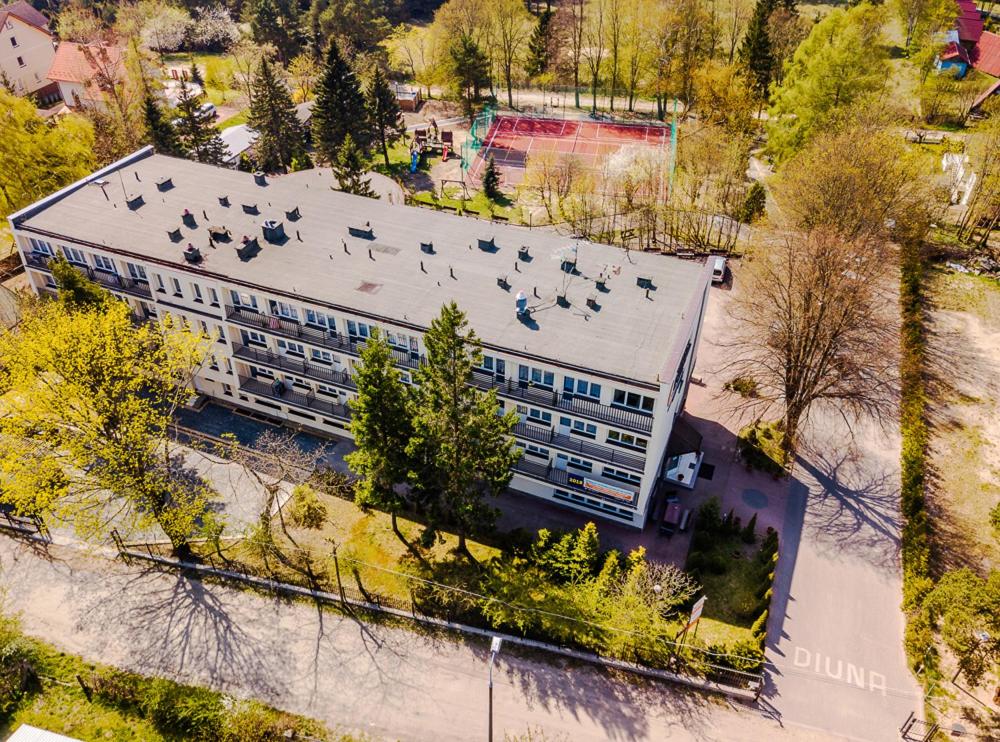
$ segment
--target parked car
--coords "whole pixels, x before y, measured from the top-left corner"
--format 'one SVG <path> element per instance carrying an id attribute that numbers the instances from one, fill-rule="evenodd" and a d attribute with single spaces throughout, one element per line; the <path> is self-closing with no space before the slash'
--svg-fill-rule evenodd
<path id="1" fill-rule="evenodd" d="M 726 278 L 727 262 L 726 257 L 718 256 L 713 259 L 713 263 L 712 284 L 720 284 L 724 283 Z"/>

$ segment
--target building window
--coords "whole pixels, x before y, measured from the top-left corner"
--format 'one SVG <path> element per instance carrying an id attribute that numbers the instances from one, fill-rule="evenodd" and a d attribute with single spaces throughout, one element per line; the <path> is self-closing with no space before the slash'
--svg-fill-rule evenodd
<path id="1" fill-rule="evenodd" d="M 311 349 L 311 357 L 314 362 L 326 365 L 333 365 L 335 358 L 333 354 L 329 351 L 317 349 Z"/>
<path id="2" fill-rule="evenodd" d="M 163 279 L 160 274 L 154 274 L 157 286 L 157 291 L 161 293 L 165 293 L 165 287 Z"/>
<path id="3" fill-rule="evenodd" d="M 105 256 L 99 255 L 93 255 L 95 269 L 105 272 L 112 273 L 117 272 L 113 261 Z"/>
<path id="4" fill-rule="evenodd" d="M 28 238 L 33 252 L 44 255 L 53 256 L 54 252 L 51 244 L 45 241 L 33 238 Z"/>
<path id="5" fill-rule="evenodd" d="M 519 381 L 552 390 L 554 386 L 554 372 L 542 369 L 519 364 Z"/>
<path id="6" fill-rule="evenodd" d="M 603 475 L 608 478 L 613 479 L 627 483 L 638 485 L 641 481 L 641 476 L 637 475 L 633 473 L 617 469 L 613 467 L 605 466 L 602 471 Z"/>
<path id="7" fill-rule="evenodd" d="M 270 300 L 269 304 L 271 312 L 272 313 L 287 319 L 298 321 L 298 311 L 292 306 L 283 302 L 274 300 Z"/>
<path id="8" fill-rule="evenodd" d="M 224 357 L 224 361 L 227 375 L 228 374 L 232 374 L 233 372 L 232 365 L 230 359 Z"/>
<path id="9" fill-rule="evenodd" d="M 317 384 L 316 392 L 328 396 L 339 402 L 340 396 L 340 390 L 324 384 Z"/>
<path id="10" fill-rule="evenodd" d="M 201 289 L 199 284 L 191 282 L 191 285 L 193 293 L 193 301 L 199 303 L 203 303 L 203 297 Z"/>
<path id="11" fill-rule="evenodd" d="M 232 387 L 228 384 L 223 383 L 222 386 L 224 395 L 232 397 L 233 395 Z"/>
<path id="12" fill-rule="evenodd" d="M 144 267 L 131 263 L 126 263 L 127 270 L 130 277 L 135 280 L 144 283 L 148 283 L 146 271 Z"/>
<path id="13" fill-rule="evenodd" d="M 531 407 L 528 412 L 528 416 L 531 421 L 547 426 L 551 426 L 552 422 L 552 415 L 550 412 Z"/>
<path id="14" fill-rule="evenodd" d="M 219 324 L 216 328 L 216 338 L 217 342 L 224 345 L 227 341 L 223 327 Z"/>
<path id="15" fill-rule="evenodd" d="M 181 285 L 180 281 L 176 278 L 172 278 L 170 279 L 173 291 L 173 295 L 176 297 L 182 298 L 183 294 Z"/>
<path id="16" fill-rule="evenodd" d="M 287 355 L 305 358 L 305 349 L 303 345 L 299 343 L 282 339 L 277 339 L 277 346 L 279 351 Z"/>
<path id="17" fill-rule="evenodd" d="M 633 392 L 617 389 L 614 390 L 613 405 L 627 408 L 649 413 L 653 413 L 654 403 L 654 399 L 650 397 Z"/>
<path id="18" fill-rule="evenodd" d="M 75 264 L 86 266 L 87 262 L 84 253 L 80 250 L 74 247 L 64 246 L 63 251 L 68 261 Z"/>
<path id="19" fill-rule="evenodd" d="M 203 320 L 199 320 L 201 328 L 202 336 L 206 338 L 209 337 L 209 329 L 207 323 Z"/>
<path id="20" fill-rule="evenodd" d="M 257 377 L 264 377 L 270 379 L 274 379 L 274 373 L 269 369 L 255 366 L 251 366 L 250 368 L 252 376 Z"/>
<path id="21" fill-rule="evenodd" d="M 559 422 L 560 427 L 566 428 L 572 434 L 592 439 L 596 439 L 597 431 L 597 425 L 578 420 L 573 420 L 567 417 L 560 417 Z"/>
<path id="22" fill-rule="evenodd" d="M 243 329 L 241 332 L 242 339 L 244 345 L 255 346 L 266 348 L 268 347 L 267 339 L 264 334 L 255 331 Z"/>
<path id="23" fill-rule="evenodd" d="M 572 456 L 562 453 L 558 453 L 557 458 L 565 465 L 560 468 L 570 468 L 588 473 L 591 473 L 593 469 L 593 465 L 591 462 Z"/>
<path id="24" fill-rule="evenodd" d="M 258 307 L 256 296 L 247 293 L 243 293 L 232 290 L 230 292 L 232 301 L 234 306 L 257 311 Z"/>
<path id="25" fill-rule="evenodd" d="M 610 444 L 627 448 L 631 448 L 636 450 L 645 451 L 648 443 L 647 439 L 627 433 L 615 430 L 609 430 L 606 441 Z"/>
<path id="26" fill-rule="evenodd" d="M 524 452 L 529 455 L 548 461 L 550 457 L 550 451 L 547 449 L 534 444 L 529 443 L 525 445 Z"/>
<path id="27" fill-rule="evenodd" d="M 574 379 L 573 377 L 565 376 L 563 390 L 565 394 L 573 396 L 579 396 L 589 398 L 595 401 L 599 401 L 601 394 L 601 385 L 587 381 L 583 379 Z"/>
<path id="28" fill-rule="evenodd" d="M 321 328 L 336 332 L 336 320 L 333 316 L 310 309 L 305 309 L 305 313 L 306 323 Z"/>
<path id="29" fill-rule="evenodd" d="M 312 387 L 304 380 L 300 378 L 291 375 L 285 374 L 284 377 L 285 382 L 289 384 L 293 387 L 299 388 L 305 391 L 311 391 Z"/>
<path id="30" fill-rule="evenodd" d="M 17 63 L 19 67 L 25 67 L 26 65 L 22 57 L 20 56 L 19 55 L 16 59 Z"/>
<path id="31" fill-rule="evenodd" d="M 210 302 L 211 306 L 215 307 L 219 307 L 219 298 L 218 293 L 215 288 L 209 287 L 208 289 Z"/>
<path id="32" fill-rule="evenodd" d="M 486 355 L 484 355 L 482 361 L 481 368 L 486 371 L 495 375 L 497 379 L 504 379 L 506 374 L 505 367 L 505 360 Z"/>
<path id="33" fill-rule="evenodd" d="M 219 368 L 218 361 L 214 354 L 210 356 L 210 368 L 218 372 Z"/>
<path id="34" fill-rule="evenodd" d="M 347 320 L 348 334 L 354 338 L 369 338 L 374 327 L 368 324 L 351 320 Z"/>

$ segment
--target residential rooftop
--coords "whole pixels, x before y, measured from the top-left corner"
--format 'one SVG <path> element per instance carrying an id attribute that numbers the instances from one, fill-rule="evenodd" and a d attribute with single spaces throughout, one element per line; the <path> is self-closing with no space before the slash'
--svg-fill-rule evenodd
<path id="1" fill-rule="evenodd" d="M 456 300 L 484 344 L 606 374 L 653 384 L 673 378 L 667 367 L 684 328 L 698 310 L 710 269 L 704 263 L 577 240 L 547 230 L 519 227 L 351 195 L 332 190 L 333 181 L 327 171 L 315 170 L 264 177 L 152 153 L 149 147 L 10 217 L 18 229 L 100 247 L 226 281 L 424 330 L 446 302 Z M 265 219 L 281 223 L 285 236 L 270 242 L 263 233 Z M 514 303 L 520 291 L 526 297 L 531 318 L 518 317 Z M 201 253 L 200 263 L 187 263 L 183 254 L 190 243 Z M 211 238 L 210 229 L 229 233 L 229 242 Z M 258 242 L 245 250 L 237 251 L 247 237 Z"/>

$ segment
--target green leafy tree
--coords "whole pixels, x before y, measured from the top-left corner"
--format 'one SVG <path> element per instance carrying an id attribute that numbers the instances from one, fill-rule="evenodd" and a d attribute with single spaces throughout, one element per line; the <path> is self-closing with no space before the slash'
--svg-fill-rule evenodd
<path id="1" fill-rule="evenodd" d="M 390 166 L 388 146 L 399 140 L 405 133 L 405 124 L 395 94 L 380 67 L 376 66 L 367 94 L 368 110 L 369 117 L 374 133 L 374 138 L 380 145 L 386 168 Z"/>
<path id="2" fill-rule="evenodd" d="M 363 347 L 353 377 L 357 385 L 357 396 L 349 402 L 352 412 L 351 431 L 357 449 L 346 456 L 347 463 L 359 478 L 355 490 L 355 501 L 363 508 L 375 507 L 390 513 L 394 532 L 398 535 L 397 513 L 405 506 L 406 502 L 399 485 L 405 483 L 410 466 L 406 451 L 413 431 L 408 402 L 409 394 L 395 365 L 392 350 L 383 335 L 376 331 Z"/>
<path id="3" fill-rule="evenodd" d="M 245 13 L 249 21 L 252 38 L 259 45 L 272 45 L 277 51 L 280 60 L 285 63 L 294 56 L 295 44 L 295 20 L 290 16 L 291 8 L 282 8 L 275 0 L 254 0 L 246 6 Z"/>
<path id="4" fill-rule="evenodd" d="M 182 80 L 177 104 L 178 116 L 177 132 L 181 145 L 191 159 L 204 163 L 219 165 L 223 163 L 228 153 L 226 146 L 219 135 L 218 131 L 200 110 L 202 97 L 194 95 L 186 83 Z"/>
<path id="5" fill-rule="evenodd" d="M 6 615 L 0 610 L 0 718 L 6 717 L 15 710 L 32 682 L 37 680 L 38 653 L 35 644 L 22 634 L 19 621 L 14 617 Z M 0 609 L 4 607 L 0 601 Z"/>
<path id="6" fill-rule="evenodd" d="M 493 526 L 497 512 L 485 502 L 485 497 L 500 495 L 512 477 L 511 469 L 519 455 L 510 438 L 517 416 L 512 413 L 498 416 L 498 400 L 495 388 L 485 393 L 470 384 L 473 368 L 480 365 L 481 355 L 478 338 L 470 328 L 465 315 L 453 301 L 443 306 L 424 336 L 428 361 L 416 371 L 417 388 L 414 393 L 414 434 L 406 450 L 413 463 L 409 481 L 416 491 L 428 495 L 434 520 L 455 529 L 459 539 L 458 550 L 469 555 L 465 537 L 475 529 Z"/>
<path id="7" fill-rule="evenodd" d="M 355 143 L 351 135 L 347 134 L 331 166 L 332 172 L 338 183 L 338 189 L 351 194 L 375 198 L 379 197 L 372 188 L 369 179 L 365 177 L 367 170 L 363 153 Z"/>
<path id="8" fill-rule="evenodd" d="M 209 491 L 202 482 L 180 473 L 168 432 L 174 412 L 194 396 L 192 378 L 206 356 L 208 340 L 175 326 L 168 314 L 160 324 L 133 325 L 129 308 L 124 302 L 111 301 L 101 307 L 83 307 L 70 312 L 59 302 L 44 302 L 29 309 L 16 329 L 0 334 L 0 390 L 6 396 L 5 413 L 0 422 L 0 465 L 5 477 L 0 499 L 24 513 L 42 516 L 53 514 L 72 522 L 83 537 L 105 537 L 110 525 L 126 532 L 158 525 L 180 557 L 188 555 L 188 542 L 205 514 Z"/>
<path id="9" fill-rule="evenodd" d="M 335 160 L 347 136 L 351 136 L 355 144 L 363 148 L 367 146 L 369 126 L 365 98 L 356 75 L 342 56 L 336 43 L 331 41 L 317 88 L 312 114 L 313 143 L 320 156 L 328 161 Z"/>
<path id="10" fill-rule="evenodd" d="M 62 255 L 58 255 L 48 263 L 58 287 L 58 299 L 69 310 L 84 308 L 100 308 L 106 306 L 110 298 L 109 294 L 99 285 L 87 277 L 79 270 L 73 266 Z"/>
<path id="11" fill-rule="evenodd" d="M 275 76 L 273 65 L 262 57 L 257 73 L 253 79 L 251 104 L 248 119 L 248 126 L 259 134 L 253 146 L 254 158 L 259 168 L 268 171 L 282 171 L 290 169 L 295 159 L 305 153 L 306 145 L 303 129 L 297 117 L 291 94 L 283 82 Z"/>
<path id="12" fill-rule="evenodd" d="M 552 55 L 552 34 L 551 25 L 553 14 L 551 10 L 545 10 L 539 16 L 528 42 L 528 52 L 525 70 L 529 77 L 534 78 L 546 73 L 550 67 Z"/>
<path id="13" fill-rule="evenodd" d="M 0 168 L 0 218 L 5 216 L 91 173 L 95 166 L 93 129 L 88 121 L 76 115 L 61 116 L 54 124 L 41 118 L 30 100 L 18 97 L 0 88 Z"/>
<path id="14" fill-rule="evenodd" d="M 488 199 L 495 201 L 502 195 L 499 186 L 500 179 L 499 172 L 492 154 L 488 158 L 486 167 L 484 170 L 482 178 L 482 187 L 484 193 Z"/>
<path id="15" fill-rule="evenodd" d="M 882 38 L 883 9 L 865 3 L 847 10 L 835 9 L 814 27 L 807 39 L 800 45 L 787 67 L 783 82 L 774 92 L 767 125 L 768 148 L 778 161 L 784 161 L 800 149 L 816 134 L 832 123 L 837 115 L 859 104 L 865 97 L 882 89 L 890 78 L 887 53 Z"/>
<path id="16" fill-rule="evenodd" d="M 148 90 L 144 98 L 144 118 L 146 127 L 147 141 L 152 144 L 157 152 L 175 156 L 183 156 L 184 153 L 178 136 L 172 123 L 165 116 L 155 97 Z"/>
<path id="17" fill-rule="evenodd" d="M 472 121 L 475 103 L 480 100 L 482 88 L 490 84 L 490 61 L 473 38 L 467 34 L 462 34 L 449 50 L 450 66 L 449 73 L 457 93 L 462 100 L 464 113 Z"/>

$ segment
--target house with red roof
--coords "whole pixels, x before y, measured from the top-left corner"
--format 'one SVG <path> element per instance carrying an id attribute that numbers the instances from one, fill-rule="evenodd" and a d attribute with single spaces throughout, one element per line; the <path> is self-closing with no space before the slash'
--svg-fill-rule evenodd
<path id="1" fill-rule="evenodd" d="M 983 16 L 973 0 L 956 0 L 958 11 L 955 27 L 948 35 L 948 45 L 939 58 L 939 69 L 956 68 L 958 77 L 964 76 L 970 67 L 993 77 L 1000 77 L 1000 35 L 985 30 Z"/>
<path id="2" fill-rule="evenodd" d="M 46 17 L 24 0 L 18 0 L 10 4 L 0 6 L 0 72 L 15 93 L 23 95 L 33 94 L 41 101 L 57 97 L 57 92 L 48 79 L 47 74 L 55 54 L 54 39 Z"/>
<path id="3" fill-rule="evenodd" d="M 57 84 L 63 101 L 72 108 L 91 107 L 104 107 L 113 88 L 124 77 L 124 50 L 119 47 L 105 44 L 87 44 L 65 41 L 58 45 L 48 73 L 48 79 Z"/>

